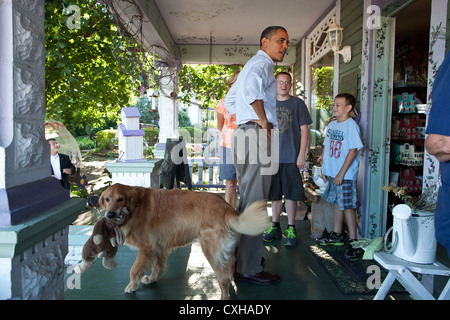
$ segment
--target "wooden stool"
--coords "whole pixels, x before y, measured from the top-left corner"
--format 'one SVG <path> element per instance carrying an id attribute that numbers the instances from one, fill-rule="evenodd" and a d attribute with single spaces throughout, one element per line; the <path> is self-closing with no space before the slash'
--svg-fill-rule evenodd
<path id="1" fill-rule="evenodd" d="M 321 198 L 321 194 L 316 193 L 315 191 L 309 188 L 305 188 L 305 195 L 308 200 L 311 201 L 311 237 L 314 239 L 320 238 L 322 235 L 325 229 L 329 232 L 333 231 L 334 224 L 334 220 L 333 205 L 329 203 Z"/>

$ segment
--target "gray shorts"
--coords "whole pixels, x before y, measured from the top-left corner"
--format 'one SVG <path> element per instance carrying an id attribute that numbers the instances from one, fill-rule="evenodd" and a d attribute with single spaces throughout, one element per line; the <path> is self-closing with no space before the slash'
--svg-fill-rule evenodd
<path id="1" fill-rule="evenodd" d="M 303 201 L 306 199 L 305 197 L 302 177 L 298 168 L 296 164 L 290 163 L 279 163 L 279 169 L 277 173 L 272 176 L 271 185 L 268 198 L 269 201 L 275 201 L 282 200 L 282 196 L 284 195 L 284 198 L 288 200 L 299 201 Z"/>

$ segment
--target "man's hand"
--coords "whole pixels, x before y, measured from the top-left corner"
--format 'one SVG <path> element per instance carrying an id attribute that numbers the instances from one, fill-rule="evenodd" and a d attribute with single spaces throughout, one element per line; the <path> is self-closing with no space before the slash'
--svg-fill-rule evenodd
<path id="1" fill-rule="evenodd" d="M 263 100 L 255 100 L 251 105 L 253 108 L 258 117 L 258 120 L 252 120 L 261 126 L 261 128 L 265 130 L 270 140 L 271 138 L 271 130 L 273 127 L 273 125 L 267 121 L 266 112 L 265 114 L 264 104 Z"/>
<path id="2" fill-rule="evenodd" d="M 437 134 L 428 134 L 425 143 L 425 147 L 429 154 L 433 155 L 441 162 L 445 162 L 450 161 L 450 136 L 446 136 Z"/>
<path id="3" fill-rule="evenodd" d="M 297 159 L 296 164 L 298 169 L 306 169 L 307 167 L 306 160 L 304 156 L 299 156 Z"/>
<path id="4" fill-rule="evenodd" d="M 271 139 L 271 130 L 273 129 L 273 125 L 272 124 L 267 122 L 267 120 L 264 122 L 260 120 L 252 120 L 256 123 L 261 126 L 261 128 L 265 130 L 268 136 L 269 140 Z"/>

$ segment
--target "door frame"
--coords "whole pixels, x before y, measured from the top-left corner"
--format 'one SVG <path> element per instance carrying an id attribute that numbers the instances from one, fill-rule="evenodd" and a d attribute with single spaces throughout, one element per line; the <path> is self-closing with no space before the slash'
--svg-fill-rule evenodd
<path id="1" fill-rule="evenodd" d="M 385 234 L 387 217 L 386 213 L 388 197 L 386 192 L 382 188 L 383 185 L 387 185 L 389 180 L 389 168 L 390 148 L 393 86 L 393 76 L 395 44 L 395 17 L 380 17 L 381 28 L 376 30 L 372 34 L 372 68 L 369 77 L 371 85 L 371 94 L 367 97 L 370 105 L 369 116 L 369 126 L 367 144 L 365 151 L 367 155 L 367 168 L 366 166 L 367 178 L 366 183 L 369 200 L 367 204 L 366 217 L 366 224 L 367 228 L 366 233 L 371 239 Z"/>
<path id="2" fill-rule="evenodd" d="M 364 161 L 361 166 L 358 186 L 361 197 L 361 209 L 360 229 L 363 236 L 372 238 L 383 235 L 386 231 L 387 209 L 387 192 L 382 191 L 382 185 L 388 184 L 389 179 L 389 147 L 392 112 L 390 107 L 388 112 L 384 115 L 377 114 L 374 96 L 377 92 L 381 92 L 387 107 L 392 105 L 394 49 L 395 43 L 395 15 L 415 1 L 413 0 L 395 0 L 383 8 L 380 0 L 364 0 L 364 9 L 378 3 L 382 8 L 381 18 L 393 21 L 392 29 L 384 34 L 385 38 L 383 43 L 378 43 L 384 45 L 384 52 L 391 55 L 391 73 L 380 67 L 377 59 L 377 32 L 382 32 L 375 29 L 370 29 L 364 22 L 363 30 L 363 46 L 361 70 L 361 112 L 363 116 L 360 123 L 365 149 Z M 429 53 L 428 75 L 429 83 L 427 95 L 429 100 L 431 94 L 435 73 L 444 59 L 446 50 L 445 39 L 441 39 L 440 33 L 447 28 L 447 16 L 449 1 L 445 0 L 431 0 L 430 44 Z M 438 171 L 434 157 L 428 155 L 425 150 L 424 165 L 424 173 L 433 171 L 429 177 L 424 177 L 424 188 L 431 181 L 437 181 Z M 364 21 L 368 21 L 373 13 L 364 12 Z M 383 173 L 378 175 L 373 175 L 373 169 Z M 383 119 L 381 127 L 376 118 Z M 428 108 L 431 108 L 431 101 L 427 100 Z M 380 149 L 380 153 L 376 154 L 376 149 L 377 145 Z M 381 78 L 385 80 L 377 84 L 377 80 Z M 381 77 L 384 71 L 385 78 Z M 387 112 L 387 108 L 381 111 Z M 385 152 L 382 157 L 381 151 Z"/>
<path id="3" fill-rule="evenodd" d="M 359 193 L 361 202 L 359 227 L 362 235 L 368 238 L 374 238 L 382 235 L 386 232 L 387 214 L 387 193 L 383 191 L 382 186 L 388 184 L 389 178 L 389 166 L 392 107 L 393 76 L 395 44 L 395 17 L 391 17 L 386 14 L 376 16 L 380 19 L 377 24 L 363 23 L 363 37 L 361 75 L 361 92 L 360 101 L 362 117 L 360 123 L 362 137 L 364 148 L 358 180 Z M 373 17 L 373 12 L 368 9 L 375 2 L 371 0 L 364 0 L 365 13 L 362 21 L 369 22 Z"/>

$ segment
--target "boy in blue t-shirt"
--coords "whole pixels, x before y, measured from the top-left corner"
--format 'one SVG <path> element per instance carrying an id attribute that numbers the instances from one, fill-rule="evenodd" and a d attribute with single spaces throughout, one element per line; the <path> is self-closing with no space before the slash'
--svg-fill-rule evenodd
<path id="1" fill-rule="evenodd" d="M 337 94 L 334 100 L 333 111 L 333 115 L 336 119 L 329 124 L 326 130 L 323 153 L 319 161 L 323 159 L 322 170 L 322 175 L 329 182 L 327 188 L 321 197 L 328 202 L 334 204 L 334 231 L 327 237 L 319 240 L 320 245 L 344 245 L 344 239 L 342 230 L 344 221 L 344 217 L 349 230 L 349 247 L 345 254 L 346 258 L 350 260 L 356 260 L 360 254 L 360 250 L 352 248 L 351 243 L 357 239 L 357 220 L 356 216 L 357 200 L 357 189 L 356 182 L 358 175 L 360 159 L 360 150 L 363 146 L 360 136 L 360 130 L 358 124 L 351 118 L 350 114 L 355 104 L 355 98 L 351 95 L 347 93 Z"/>

